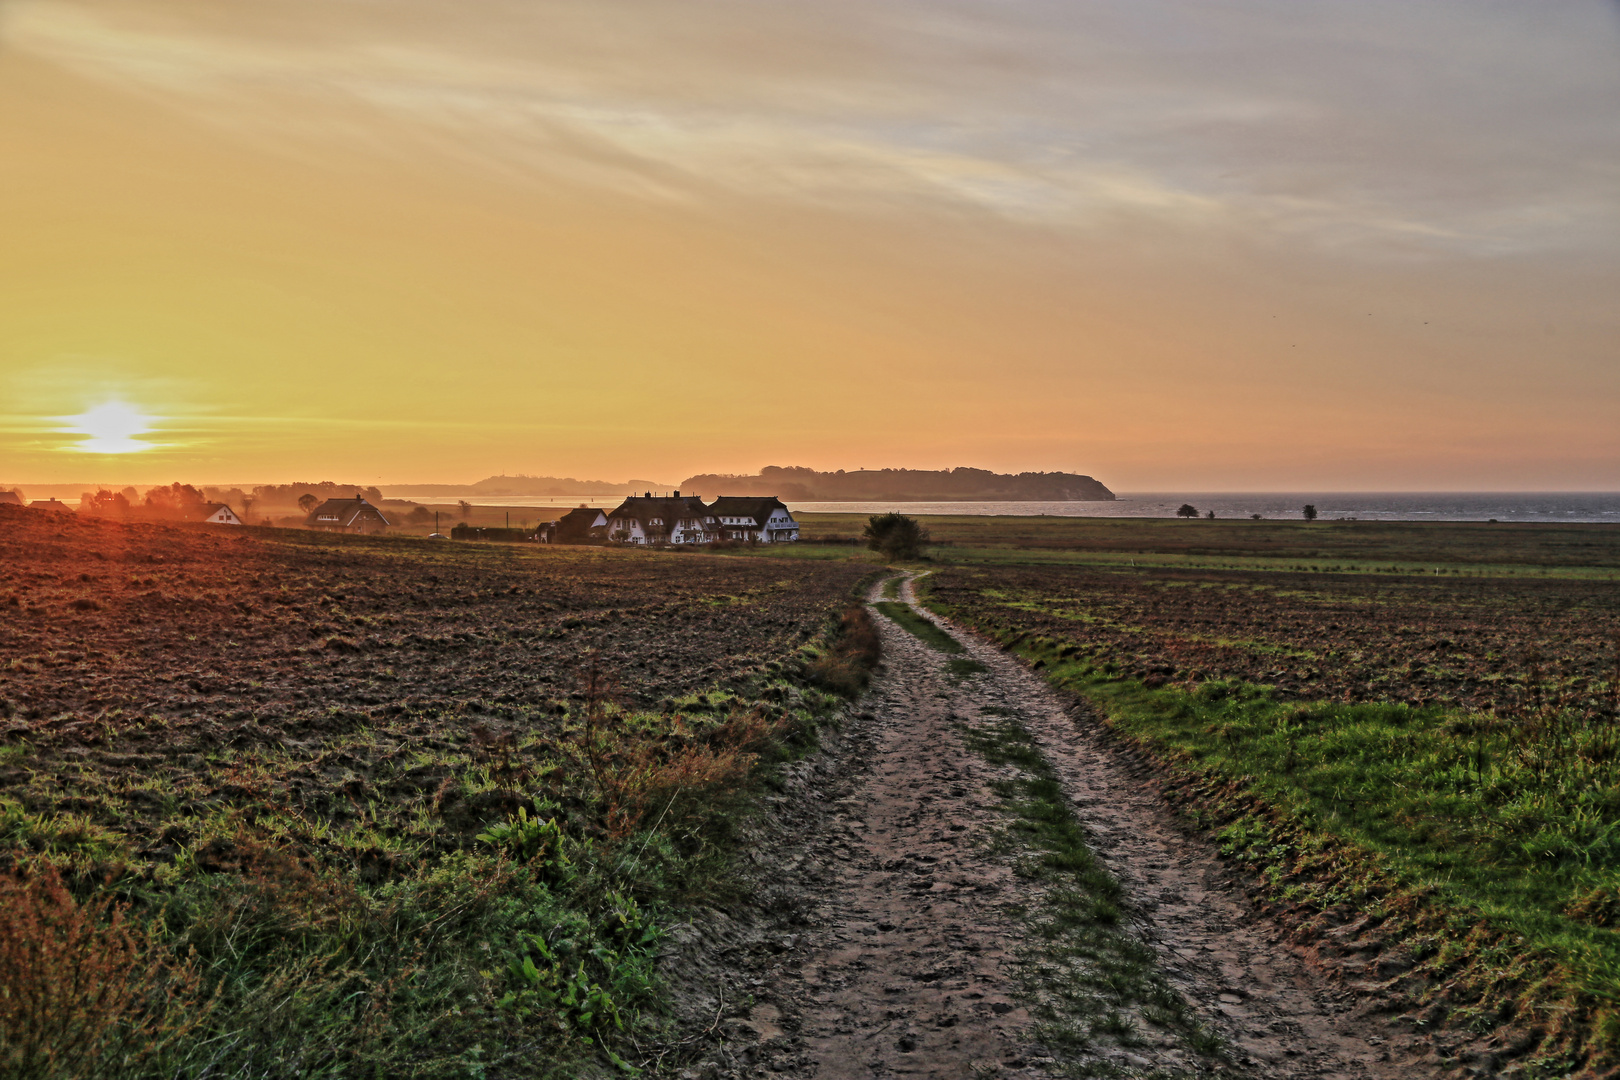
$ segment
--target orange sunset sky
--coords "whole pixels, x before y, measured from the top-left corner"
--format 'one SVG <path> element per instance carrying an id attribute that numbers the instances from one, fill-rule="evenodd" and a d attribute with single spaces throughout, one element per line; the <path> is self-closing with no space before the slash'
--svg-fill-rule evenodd
<path id="1" fill-rule="evenodd" d="M 720 0 L 0 0 L 0 482 L 470 481 L 499 471 L 623 480 L 796 464 L 821 468 L 970 466 L 1088 472 L 1117 490 L 1611 490 L 1620 478 L 1620 5 L 1594 0 L 1104 0 L 939 2 Z"/>

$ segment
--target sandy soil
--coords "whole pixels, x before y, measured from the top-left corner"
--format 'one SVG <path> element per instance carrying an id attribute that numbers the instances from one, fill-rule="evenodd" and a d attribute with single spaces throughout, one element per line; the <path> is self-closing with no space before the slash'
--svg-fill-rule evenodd
<path id="1" fill-rule="evenodd" d="M 669 1062 L 681 1077 L 1057 1076 L 1072 1066 L 1121 1075 L 1226 1075 L 1271 1078 L 1374 1078 L 1434 1075 L 1437 1070 L 1417 1060 L 1428 1049 L 1359 1014 L 1352 994 L 1287 943 L 1283 928 L 1257 913 L 1209 843 L 1184 831 L 1135 765 L 1110 747 L 1102 729 L 1069 707 L 1034 675 L 995 648 L 951 628 L 987 673 L 953 679 L 943 656 L 884 618 L 885 670 L 845 729 L 823 754 L 796 767 L 760 840 L 757 907 L 750 918 L 715 915 L 677 936 L 677 951 L 696 957 L 702 941 L 723 943 L 707 976 L 721 992 L 686 1004 L 689 1023 L 713 1017 Z M 1020 913 L 1038 900 L 1038 886 L 1014 873 L 1015 854 L 994 843 L 1005 822 L 989 786 L 999 772 L 965 746 L 961 734 L 988 705 L 1018 716 L 1057 771 L 1097 853 L 1127 888 L 1132 931 L 1152 946 L 1169 981 L 1228 1045 L 1226 1063 L 1211 1063 L 1143 1023 L 1144 1038 L 1131 1045 L 1096 1045 L 1061 1062 L 1042 1050 L 1021 1000 L 1018 955 L 1030 942 Z"/>

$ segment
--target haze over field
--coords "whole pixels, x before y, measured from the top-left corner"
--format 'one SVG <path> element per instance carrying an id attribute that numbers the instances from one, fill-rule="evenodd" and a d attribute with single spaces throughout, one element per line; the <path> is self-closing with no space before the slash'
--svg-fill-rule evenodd
<path id="1" fill-rule="evenodd" d="M 1620 489 L 1620 124 L 1620 6 L 1602 2 L 1148 0 L 1048 3 L 533 0 L 282 0 L 274 5 L 162 0 L 7 0 L 0 21 L 0 482 L 238 483 L 330 475 L 379 482 L 456 482 L 493 473 L 616 478 L 752 472 L 771 460 L 832 469 L 973 467 L 1087 473 L 1116 490 Z"/>

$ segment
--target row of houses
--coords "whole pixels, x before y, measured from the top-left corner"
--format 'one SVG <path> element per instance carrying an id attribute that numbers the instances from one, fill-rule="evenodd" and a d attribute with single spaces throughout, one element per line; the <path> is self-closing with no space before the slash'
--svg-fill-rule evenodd
<path id="1" fill-rule="evenodd" d="M 800 528 L 785 505 L 774 497 L 720 497 L 707 505 L 697 496 L 682 496 L 678 490 L 667 496 L 631 496 L 611 511 L 583 505 L 566 513 L 559 521 L 541 524 L 533 535 L 538 542 L 567 544 L 618 543 L 641 545 L 697 545 L 724 541 L 770 543 L 798 541 Z M 311 512 L 305 524 L 310 528 L 349 533 L 381 533 L 391 524 L 382 511 L 357 494 L 353 499 L 329 499 Z"/>
<path id="2" fill-rule="evenodd" d="M 630 496 L 611 512 L 582 506 L 571 511 L 556 523 L 545 540 L 558 543 L 610 542 L 643 545 L 685 545 L 727 542 L 779 543 L 799 540 L 799 526 L 786 506 L 777 498 L 720 496 L 707 505 L 697 496 L 683 496 L 677 491 L 668 496 Z"/>

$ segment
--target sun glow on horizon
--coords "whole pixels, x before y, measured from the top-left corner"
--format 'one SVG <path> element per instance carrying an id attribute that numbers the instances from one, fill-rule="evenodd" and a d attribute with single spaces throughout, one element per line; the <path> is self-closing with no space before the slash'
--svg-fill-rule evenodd
<path id="1" fill-rule="evenodd" d="M 118 455 L 142 452 L 155 449 L 157 444 L 137 438 L 154 430 L 150 422 L 157 419 L 122 401 L 112 400 L 87 410 L 79 415 L 65 418 L 71 426 L 61 429 L 66 433 L 84 435 L 83 441 L 67 449 L 81 453 Z"/>

